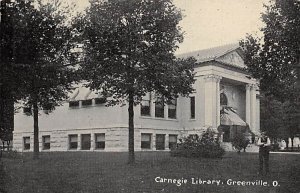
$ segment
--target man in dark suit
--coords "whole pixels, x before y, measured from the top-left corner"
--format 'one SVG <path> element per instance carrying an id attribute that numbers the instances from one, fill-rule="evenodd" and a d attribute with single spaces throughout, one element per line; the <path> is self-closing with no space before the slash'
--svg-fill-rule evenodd
<path id="1" fill-rule="evenodd" d="M 265 132 L 262 132 L 261 135 L 262 136 L 258 139 L 257 144 L 259 147 L 259 174 L 264 175 L 269 173 L 269 158 L 270 144 L 271 146 L 270 140 L 265 134 Z M 265 174 L 264 172 L 265 169 Z"/>

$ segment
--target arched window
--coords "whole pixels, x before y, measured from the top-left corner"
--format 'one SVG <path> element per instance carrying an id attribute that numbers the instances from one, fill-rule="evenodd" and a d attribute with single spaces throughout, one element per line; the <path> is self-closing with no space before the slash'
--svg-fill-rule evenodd
<path id="1" fill-rule="evenodd" d="M 223 106 L 227 106 L 228 104 L 227 96 L 223 93 L 221 93 L 220 96 L 220 105 Z"/>

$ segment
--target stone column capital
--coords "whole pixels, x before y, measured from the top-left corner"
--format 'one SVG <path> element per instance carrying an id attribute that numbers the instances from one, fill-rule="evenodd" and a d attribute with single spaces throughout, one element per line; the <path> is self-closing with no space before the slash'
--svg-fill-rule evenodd
<path id="1" fill-rule="evenodd" d="M 245 87 L 246 90 L 250 90 L 252 86 L 251 84 L 246 84 Z"/>
<path id="2" fill-rule="evenodd" d="M 217 75 L 211 74 L 207 75 L 205 75 L 204 78 L 206 82 L 211 81 L 219 83 L 221 81 L 222 77 Z"/>
<path id="3" fill-rule="evenodd" d="M 257 84 L 246 84 L 245 86 L 246 90 L 250 90 L 250 89 L 254 90 L 258 90 L 259 88 Z"/>
<path id="4" fill-rule="evenodd" d="M 252 86 L 255 91 L 259 90 L 259 86 L 257 84 L 253 84 Z"/>

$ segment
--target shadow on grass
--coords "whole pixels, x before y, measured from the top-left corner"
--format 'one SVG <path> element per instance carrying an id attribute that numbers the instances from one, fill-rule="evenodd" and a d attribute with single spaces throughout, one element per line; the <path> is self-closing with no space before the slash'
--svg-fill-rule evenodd
<path id="1" fill-rule="evenodd" d="M 210 159 L 206 158 L 196 159 L 177 157 L 170 157 L 169 152 L 136 152 L 136 163 L 133 165 L 127 165 L 128 157 L 128 153 L 83 152 L 51 152 L 47 153 L 40 153 L 40 160 L 32 160 L 32 153 L 21 154 L 13 158 L 4 158 L 3 160 L 5 167 L 5 175 L 9 176 L 9 181 L 5 181 L 6 185 L 6 191 L 9 193 L 33 193 L 37 192 L 50 193 L 72 193 L 125 192 L 131 193 L 140 192 L 168 192 L 172 193 L 177 192 L 206 192 L 210 193 L 227 192 L 249 192 L 253 193 L 260 192 L 272 192 L 281 193 L 298 192 L 299 182 L 299 169 L 300 167 L 298 155 L 270 155 L 271 174 L 267 177 L 262 177 L 257 175 L 258 163 L 258 154 L 250 153 L 228 153 L 221 159 Z M 254 180 L 278 181 L 281 185 L 275 188 L 256 186 L 230 186 L 225 184 L 228 179 L 239 180 Z M 225 183 L 219 186 L 215 185 L 191 185 L 191 178 L 195 178 L 205 180 L 220 180 Z M 155 177 L 160 177 L 174 179 L 187 179 L 188 183 L 180 186 L 170 183 L 159 183 L 155 181 Z"/>

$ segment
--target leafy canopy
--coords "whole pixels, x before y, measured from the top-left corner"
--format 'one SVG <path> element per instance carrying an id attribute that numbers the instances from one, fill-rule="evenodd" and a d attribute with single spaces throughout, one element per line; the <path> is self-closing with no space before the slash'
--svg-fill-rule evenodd
<path id="1" fill-rule="evenodd" d="M 68 92 L 72 86 L 74 68 L 67 65 L 74 56 L 72 56 L 71 50 L 74 46 L 74 42 L 72 42 L 73 35 L 69 24 L 68 26 L 66 20 L 67 19 L 59 7 L 59 1 L 55 1 L 52 3 L 43 4 L 39 1 L 37 1 L 35 7 L 30 1 L 28 2 L 21 1 L 14 4 L 15 12 L 13 12 L 14 32 L 15 32 L 12 41 L 13 42 L 14 58 L 13 63 L 18 69 L 17 77 L 22 79 L 20 87 L 22 97 L 28 106 L 31 106 L 35 101 L 41 109 L 53 110 L 63 100 L 67 98 Z"/>
<path id="2" fill-rule="evenodd" d="M 268 95 L 274 95 L 279 101 L 283 102 L 286 100 L 292 100 L 296 97 L 297 93 L 294 92 L 296 80 L 297 76 L 295 72 L 295 65 L 300 62 L 300 41 L 299 37 L 300 31 L 300 2 L 296 0 L 273 0 L 270 5 L 266 7 L 266 12 L 262 15 L 262 19 L 266 26 L 262 28 L 263 35 L 263 39 L 250 35 L 240 43 L 246 49 L 245 60 L 248 66 L 248 70 L 255 76 L 253 77 L 260 79 L 260 89 Z"/>
<path id="3" fill-rule="evenodd" d="M 144 0 L 137 0 L 103 1 L 93 0 L 91 5 L 81 23 L 79 30 L 82 32 L 85 52 L 84 63 L 81 67 L 84 77 L 88 82 L 87 86 L 93 89 L 101 89 L 105 95 L 113 97 L 112 104 L 116 104 L 128 98 L 129 94 L 134 96 L 135 103 L 139 102 L 146 93 L 153 91 L 170 99 L 175 97 L 179 94 L 186 95 L 193 90 L 191 85 L 194 81 L 193 74 L 193 65 L 195 60 L 191 58 L 185 59 L 176 59 L 174 53 L 178 46 L 183 40 L 183 35 L 178 24 L 182 18 L 181 13 L 173 4 L 171 0 L 162 1 Z"/>

